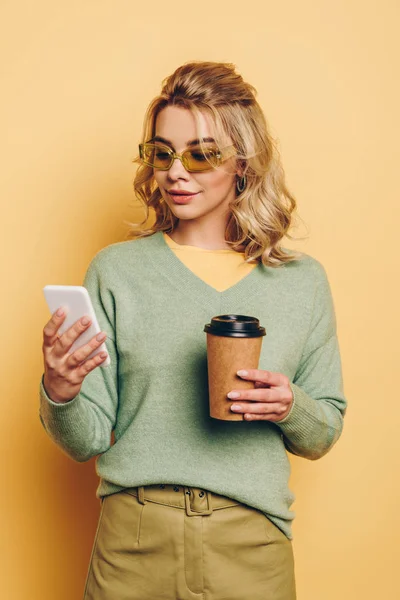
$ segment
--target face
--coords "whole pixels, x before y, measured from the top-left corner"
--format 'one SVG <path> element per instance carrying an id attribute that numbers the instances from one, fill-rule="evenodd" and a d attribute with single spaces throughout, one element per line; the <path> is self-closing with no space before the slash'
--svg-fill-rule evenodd
<path id="1" fill-rule="evenodd" d="M 187 172 L 179 158 L 175 160 L 168 171 L 154 169 L 154 176 L 163 198 L 175 216 L 181 220 L 197 219 L 207 223 L 212 221 L 215 226 L 215 218 L 225 222 L 229 207 L 229 202 L 235 198 L 236 180 L 235 174 L 239 172 L 236 166 L 236 159 L 234 155 L 221 164 L 219 168 L 213 169 L 203 172 Z M 170 141 L 166 144 L 179 154 L 189 147 L 189 142 L 198 138 L 194 115 L 187 109 L 175 106 L 166 106 L 158 115 L 156 120 L 155 135 Z M 198 134 L 203 138 L 212 137 L 211 123 L 207 114 L 201 112 L 201 128 Z M 171 191 L 186 191 L 195 195 L 187 197 L 171 194 Z M 233 142 L 228 139 L 224 145 L 229 146 Z"/>

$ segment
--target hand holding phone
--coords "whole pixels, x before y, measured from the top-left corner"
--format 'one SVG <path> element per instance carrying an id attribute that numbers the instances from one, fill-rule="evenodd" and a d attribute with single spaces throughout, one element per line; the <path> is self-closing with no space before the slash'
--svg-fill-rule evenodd
<path id="1" fill-rule="evenodd" d="M 84 379 L 88 373 L 98 366 L 104 367 L 110 364 L 110 358 L 106 350 L 104 340 L 98 340 L 97 336 L 101 331 L 87 290 L 82 286 L 58 286 L 50 285 L 43 288 L 44 294 L 52 315 L 51 319 L 47 322 L 43 330 L 44 379 L 43 381 L 46 392 L 54 402 L 67 402 L 71 400 L 79 393 Z M 65 314 L 61 316 L 57 315 L 57 310 L 61 307 L 65 307 Z M 86 316 L 91 320 L 85 325 L 81 319 Z"/>

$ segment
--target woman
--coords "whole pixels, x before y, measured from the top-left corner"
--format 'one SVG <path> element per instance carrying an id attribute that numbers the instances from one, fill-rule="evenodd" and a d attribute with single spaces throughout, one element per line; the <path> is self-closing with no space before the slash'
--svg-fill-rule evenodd
<path id="1" fill-rule="evenodd" d="M 309 255 L 292 253 L 278 244 L 290 227 L 296 202 L 286 187 L 280 162 L 253 87 L 244 82 L 231 63 L 193 62 L 183 65 L 165 80 L 161 94 L 151 102 L 146 115 L 134 187 L 146 210 L 155 209 L 155 225 L 98 252 L 90 264 L 84 280 L 104 334 L 112 365 L 96 370 L 104 358 L 87 358 L 103 341 L 95 339 L 70 355 L 68 351 L 75 339 L 89 326 L 78 322 L 61 336 L 56 333 L 64 319 L 55 312 L 43 331 L 44 372 L 40 385 L 40 418 L 49 435 L 72 459 L 83 462 L 96 455 L 101 510 L 86 582 L 84 600 L 186 600 L 200 597 L 206 600 L 292 600 L 296 599 L 290 507 L 295 497 L 287 486 L 291 468 L 286 451 L 314 460 L 324 456 L 340 437 L 346 407 L 331 290 L 323 266 Z M 205 325 L 216 315 L 233 313 L 255 316 L 266 329 L 258 367 L 237 374 L 254 385 L 231 401 L 231 411 L 244 415 L 242 421 L 225 421 L 209 418 Z"/>

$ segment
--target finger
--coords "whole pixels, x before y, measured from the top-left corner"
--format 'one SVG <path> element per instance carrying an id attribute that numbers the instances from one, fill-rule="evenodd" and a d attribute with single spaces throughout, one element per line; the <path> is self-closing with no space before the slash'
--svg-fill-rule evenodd
<path id="1" fill-rule="evenodd" d="M 240 393 L 240 397 L 230 398 L 236 402 L 240 403 L 248 400 L 256 402 L 274 402 L 282 400 L 282 390 L 278 388 L 256 388 L 258 389 L 242 390 L 234 390 L 235 392 Z"/>
<path id="2" fill-rule="evenodd" d="M 257 388 L 270 388 L 271 386 L 272 385 L 268 384 L 258 381 L 254 381 L 254 387 Z"/>
<path id="3" fill-rule="evenodd" d="M 80 365 L 75 371 L 80 380 L 84 379 L 89 372 L 93 370 L 99 365 L 107 358 L 108 354 L 102 352 L 97 354 L 92 358 L 87 360 Z"/>
<path id="4" fill-rule="evenodd" d="M 63 379 L 64 383 L 70 386 L 74 386 L 81 385 L 87 374 L 98 366 L 104 361 L 106 357 L 102 357 L 100 353 L 76 367 L 71 369 L 67 362 L 62 362 L 61 366 L 58 367 L 58 377 Z"/>
<path id="5" fill-rule="evenodd" d="M 43 347 L 51 347 L 54 343 L 57 338 L 57 333 L 61 325 L 66 317 L 65 309 L 62 315 L 57 314 L 62 307 L 58 309 L 53 313 L 51 318 L 46 324 L 43 330 Z"/>
<path id="6" fill-rule="evenodd" d="M 265 414 L 270 414 L 274 413 L 280 415 L 286 412 L 287 408 L 280 403 L 273 403 L 269 404 L 265 403 L 254 403 L 242 402 L 239 404 L 234 403 L 231 407 L 232 412 L 238 413 Z M 237 406 L 239 408 L 233 408 Z"/>
<path id="7" fill-rule="evenodd" d="M 287 376 L 281 373 L 273 372 L 264 370 L 254 369 L 246 369 L 248 375 L 239 375 L 242 379 L 249 380 L 253 380 L 261 382 L 270 385 L 275 386 L 279 386 L 285 384 L 288 380 Z"/>
<path id="8" fill-rule="evenodd" d="M 243 416 L 244 420 L 249 421 L 263 421 L 278 422 L 283 419 L 283 415 L 278 415 L 275 413 L 267 414 L 263 414 L 245 413 Z"/>
<path id="9" fill-rule="evenodd" d="M 91 321 L 90 317 L 88 323 L 84 323 L 85 316 L 76 322 L 60 336 L 59 336 L 54 344 L 54 354 L 57 356 L 64 356 L 69 350 L 77 338 L 85 331 L 91 326 Z"/>
<path id="10" fill-rule="evenodd" d="M 92 358 L 88 360 L 86 360 L 89 355 L 100 346 L 105 340 L 108 336 L 104 332 L 100 332 L 87 343 L 76 350 L 72 354 L 68 354 L 66 362 L 67 366 L 71 368 L 74 368 L 80 365 L 84 360 L 86 365 L 87 363 L 91 369 L 92 367 L 92 362 L 94 367 L 98 364 L 99 354 Z M 105 359 L 106 358 L 101 358 L 100 362 Z"/>

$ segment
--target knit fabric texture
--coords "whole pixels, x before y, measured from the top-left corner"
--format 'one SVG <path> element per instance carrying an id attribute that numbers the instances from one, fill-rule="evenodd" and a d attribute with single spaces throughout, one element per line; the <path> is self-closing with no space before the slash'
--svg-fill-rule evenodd
<path id="1" fill-rule="evenodd" d="M 196 275 L 175 254 L 160 231 L 148 237 L 114 243 L 100 250 L 89 264 L 83 284 L 89 292 L 100 327 L 107 333 L 106 346 L 112 362 L 108 367 L 97 367 L 85 377 L 80 393 L 68 403 L 53 403 L 40 380 L 40 420 L 51 439 L 73 460 L 83 462 L 96 455 L 96 471 L 100 479 L 96 494 L 98 498 L 134 486 L 167 483 L 203 488 L 235 499 L 261 511 L 291 539 L 295 512 L 290 509 L 295 497 L 289 488 L 290 466 L 288 452 L 313 460 L 325 456 L 341 435 L 347 403 L 343 389 L 342 371 L 332 294 L 325 269 L 317 259 L 303 253 L 299 259 L 276 268 L 266 267 L 260 263 L 226 291 L 218 291 Z M 265 329 L 258 369 L 286 374 L 289 379 L 294 399 L 289 415 L 279 421 L 222 421 L 209 417 L 207 354 L 205 326 L 215 315 L 236 314 L 255 316 Z M 116 441 L 110 443 L 112 430 Z"/>

